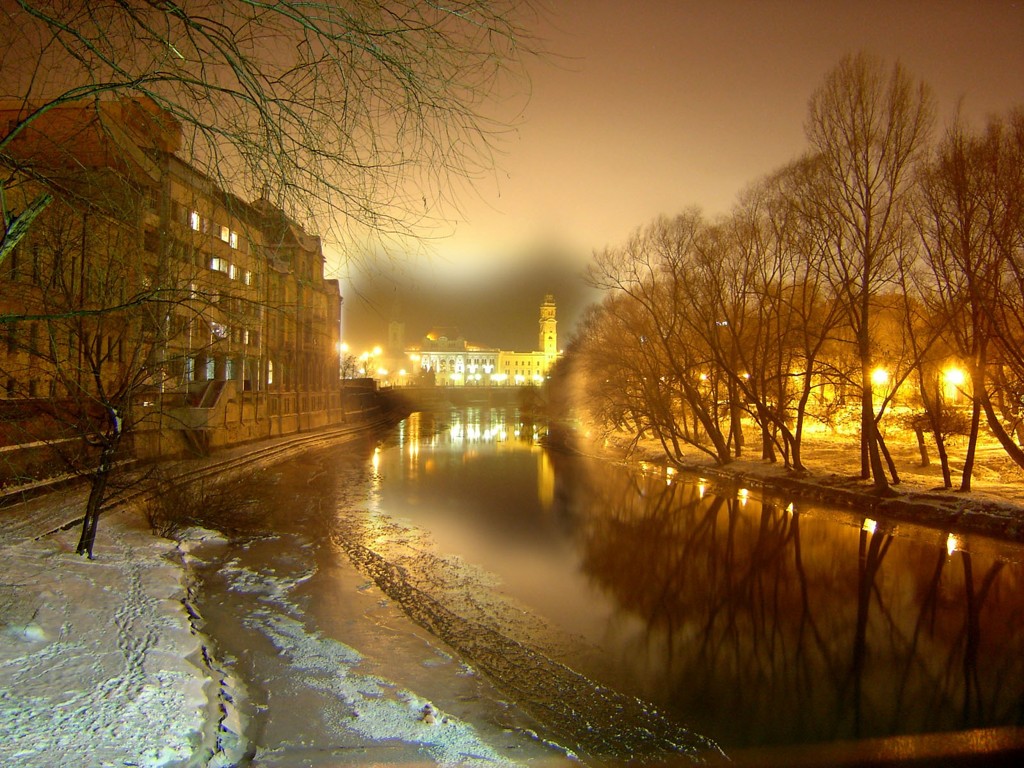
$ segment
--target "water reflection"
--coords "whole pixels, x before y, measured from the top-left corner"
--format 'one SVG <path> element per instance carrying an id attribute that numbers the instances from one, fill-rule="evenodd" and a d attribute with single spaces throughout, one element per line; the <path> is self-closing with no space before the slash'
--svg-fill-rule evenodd
<path id="1" fill-rule="evenodd" d="M 634 470 L 544 449 L 536 439 L 544 431 L 521 423 L 515 411 L 471 409 L 418 414 L 404 422 L 391 446 L 375 460 L 369 515 L 361 518 L 369 547 L 398 563 L 449 607 L 463 601 L 470 621 L 490 626 L 609 686 L 652 702 L 682 723 L 732 749 L 1020 724 L 1024 721 L 1024 603 L 1020 547 L 902 524 L 785 499 L 765 499 L 752 488 L 734 488 L 649 465 Z M 492 585 L 524 608 L 506 616 L 480 595 L 484 572 L 496 576 Z M 587 646 L 579 652 L 571 642 L 543 648 L 538 627 L 545 621 Z M 426 548 L 445 560 L 427 578 L 420 563 Z"/>
<path id="2" fill-rule="evenodd" d="M 641 635 L 623 639 L 616 663 L 630 667 L 650 697 L 680 714 L 688 724 L 729 746 L 784 744 L 1022 723 L 1024 599 L 1020 590 L 1021 566 L 965 550 L 961 539 L 927 532 L 921 537 L 906 537 L 885 524 L 819 508 L 798 509 L 791 503 L 762 501 L 747 489 L 730 492 L 659 471 L 613 472 L 604 464 L 555 455 L 561 502 L 572 508 L 584 572 L 623 611 L 642 619 Z"/>

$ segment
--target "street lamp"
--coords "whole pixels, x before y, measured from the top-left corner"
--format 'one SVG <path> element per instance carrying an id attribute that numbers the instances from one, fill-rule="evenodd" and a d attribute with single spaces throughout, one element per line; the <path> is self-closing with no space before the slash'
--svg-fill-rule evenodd
<path id="1" fill-rule="evenodd" d="M 965 371 L 955 366 L 943 370 L 942 377 L 945 400 L 953 403 L 957 402 L 967 380 L 967 375 Z"/>

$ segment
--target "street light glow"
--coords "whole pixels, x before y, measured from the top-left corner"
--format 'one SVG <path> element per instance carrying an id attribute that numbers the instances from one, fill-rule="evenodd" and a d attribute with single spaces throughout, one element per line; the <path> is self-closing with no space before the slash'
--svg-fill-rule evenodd
<path id="1" fill-rule="evenodd" d="M 961 368 L 952 367 L 944 371 L 943 376 L 946 383 L 953 386 L 958 387 L 962 386 L 966 381 L 966 374 Z"/>
<path id="2" fill-rule="evenodd" d="M 871 374 L 871 383 L 877 386 L 883 386 L 889 383 L 890 377 L 889 373 L 884 367 L 876 367 Z"/>

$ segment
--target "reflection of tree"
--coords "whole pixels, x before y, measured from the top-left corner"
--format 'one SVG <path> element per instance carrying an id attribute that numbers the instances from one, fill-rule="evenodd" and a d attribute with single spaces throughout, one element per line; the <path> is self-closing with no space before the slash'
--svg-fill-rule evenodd
<path id="1" fill-rule="evenodd" d="M 882 598 L 876 588 L 876 579 L 883 560 L 892 542 L 892 536 L 879 530 L 870 533 L 862 528 L 859 539 L 857 612 L 854 638 L 853 659 L 849 683 L 853 688 L 853 734 L 858 737 L 862 736 L 863 685 L 868 646 L 867 636 L 869 613 L 872 595 Z"/>
<path id="2" fill-rule="evenodd" d="M 577 500 L 585 570 L 622 608 L 614 627 L 627 627 L 626 614 L 642 622 L 643 629 L 621 641 L 627 645 L 617 658 L 623 673 L 648 680 L 645 695 L 674 709 L 690 725 L 730 745 L 786 743 L 1014 723 L 1017 699 L 1003 681 L 1021 678 L 1024 643 L 1024 599 L 1017 590 L 995 590 L 1005 569 L 995 561 L 977 587 L 968 555 L 962 573 L 946 567 L 947 552 L 880 528 L 874 532 L 853 529 L 825 516 L 749 498 L 701 493 L 697 484 L 653 473 L 613 473 L 602 465 L 577 486 L 589 489 Z M 978 653 L 983 635 L 991 647 Z"/>
<path id="3" fill-rule="evenodd" d="M 1004 565 L 999 561 L 992 563 L 982 579 L 976 592 L 974 588 L 972 557 L 968 552 L 960 552 L 963 565 L 966 609 L 963 668 L 965 684 L 963 691 L 963 722 L 968 723 L 976 719 L 983 720 L 984 712 L 983 700 L 984 696 L 978 666 L 978 656 L 981 637 L 981 609 L 999 572 Z"/>

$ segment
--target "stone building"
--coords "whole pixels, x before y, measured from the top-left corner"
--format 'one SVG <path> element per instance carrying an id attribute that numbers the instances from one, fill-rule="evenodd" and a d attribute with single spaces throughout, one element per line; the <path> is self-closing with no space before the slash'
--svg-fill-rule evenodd
<path id="1" fill-rule="evenodd" d="M 9 220 L 41 201 L 40 211 L 16 242 L 8 226 L 0 269 L 0 444 L 9 459 L 17 445 L 71 441 L 85 414 L 98 410 L 131 412 L 134 454 L 140 457 L 173 454 L 316 427 L 341 420 L 338 349 L 341 296 L 338 281 L 324 279 L 322 243 L 265 198 L 248 203 L 181 158 L 182 130 L 174 119 L 149 100 L 127 99 L 57 106 L 41 114 L 11 138 L 3 152 L 5 213 Z M 24 104 L 0 104 L 0 126 L 10 130 L 24 119 Z"/>
<path id="2" fill-rule="evenodd" d="M 556 307 L 554 297 L 548 294 L 540 306 L 539 320 L 538 349 L 526 352 L 508 351 L 471 344 L 455 329 L 436 328 L 430 331 L 420 344 L 407 350 L 407 354 L 418 366 L 421 380 L 426 379 L 431 383 L 442 386 L 538 386 L 543 383 L 551 367 L 558 358 Z"/>

